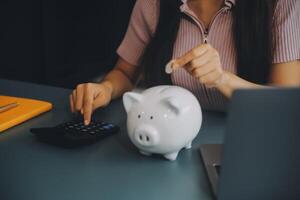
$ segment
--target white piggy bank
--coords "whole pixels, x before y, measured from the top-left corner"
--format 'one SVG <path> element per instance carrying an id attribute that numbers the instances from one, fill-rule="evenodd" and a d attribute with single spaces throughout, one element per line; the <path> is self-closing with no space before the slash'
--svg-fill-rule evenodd
<path id="1" fill-rule="evenodd" d="M 127 115 L 127 128 L 129 137 L 135 146 L 139 148 L 140 152 L 145 155 L 157 154 L 161 154 L 166 158 L 170 160 L 176 160 L 179 151 L 183 148 L 191 148 L 192 141 L 197 135 L 200 129 L 202 121 L 202 115 L 201 108 L 197 99 L 191 92 L 183 88 L 175 86 L 158 86 L 146 90 L 141 93 L 129 92 L 125 93 L 123 97 L 123 102 Z"/>

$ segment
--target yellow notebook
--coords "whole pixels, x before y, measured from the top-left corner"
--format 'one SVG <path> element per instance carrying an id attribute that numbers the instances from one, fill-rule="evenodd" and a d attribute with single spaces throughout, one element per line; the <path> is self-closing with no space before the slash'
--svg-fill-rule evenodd
<path id="1" fill-rule="evenodd" d="M 23 122 L 41 114 L 52 109 L 52 104 L 48 102 L 30 99 L 16 97 L 4 96 L 0 96 L 0 106 L 2 106 L 6 105 L 10 103 L 15 103 L 15 101 L 18 105 L 18 106 L 7 111 L 0 113 L 0 132 L 2 132 L 7 129 L 17 125 Z"/>

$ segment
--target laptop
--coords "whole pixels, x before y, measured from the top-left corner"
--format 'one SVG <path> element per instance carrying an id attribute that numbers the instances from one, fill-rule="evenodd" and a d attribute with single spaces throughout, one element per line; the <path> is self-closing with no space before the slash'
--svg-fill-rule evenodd
<path id="1" fill-rule="evenodd" d="M 300 88 L 287 88 L 285 89 L 239 90 L 234 93 L 230 105 L 226 128 L 224 145 L 218 144 L 208 144 L 200 146 L 200 151 L 215 197 L 220 200 L 292 200 L 300 199 Z"/>

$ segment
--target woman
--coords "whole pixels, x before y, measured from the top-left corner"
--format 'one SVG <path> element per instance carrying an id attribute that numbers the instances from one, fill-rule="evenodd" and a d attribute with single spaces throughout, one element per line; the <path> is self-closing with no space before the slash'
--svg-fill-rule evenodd
<path id="1" fill-rule="evenodd" d="M 242 88 L 262 88 L 268 85 L 285 86 L 300 86 L 300 78 L 300 1 L 296 0 L 167 0 L 137 0 L 125 38 L 118 49 L 119 59 L 113 70 L 99 84 L 91 83 L 78 85 L 70 96 L 71 111 L 80 111 L 84 116 L 85 124 L 89 124 L 93 110 L 106 105 L 113 99 L 120 97 L 124 92 L 132 90 L 141 72 L 147 86 L 171 83 L 187 88 L 197 96 L 203 109 L 224 110 L 226 106 L 226 101 L 232 94 L 235 89 Z M 172 59 L 173 74 L 169 75 L 165 73 L 165 65 Z"/>

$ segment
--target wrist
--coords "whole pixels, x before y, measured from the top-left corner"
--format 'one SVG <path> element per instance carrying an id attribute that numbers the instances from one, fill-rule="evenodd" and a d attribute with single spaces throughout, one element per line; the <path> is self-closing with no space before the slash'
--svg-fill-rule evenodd
<path id="1" fill-rule="evenodd" d="M 114 92 L 113 85 L 109 80 L 105 80 L 101 82 L 102 85 L 106 88 L 107 88 L 108 93 L 111 95 L 112 98 L 113 94 L 113 90 Z"/>
<path id="2" fill-rule="evenodd" d="M 222 75 L 222 77 L 221 77 L 219 82 L 216 86 L 217 89 L 227 97 L 230 97 L 231 96 L 234 89 L 233 85 L 232 84 L 234 78 L 233 74 L 230 73 L 225 71 Z"/>
<path id="3" fill-rule="evenodd" d="M 220 77 L 216 82 L 215 84 L 217 88 L 218 87 L 223 86 L 228 84 L 230 81 L 231 76 L 230 76 L 229 72 L 225 71 L 224 71 Z"/>

